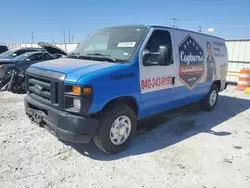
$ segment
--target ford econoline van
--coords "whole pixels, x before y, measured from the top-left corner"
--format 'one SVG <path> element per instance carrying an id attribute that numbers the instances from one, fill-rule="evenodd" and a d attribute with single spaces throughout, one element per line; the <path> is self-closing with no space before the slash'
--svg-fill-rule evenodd
<path id="1" fill-rule="evenodd" d="M 130 26 L 120 26 L 104 28 L 96 31 L 90 35 L 71 53 L 59 59 L 33 64 L 26 72 L 27 95 L 25 97 L 25 110 L 27 115 L 40 126 L 45 128 L 62 140 L 77 143 L 88 143 L 93 139 L 96 145 L 106 153 L 116 153 L 122 151 L 128 146 L 135 134 L 138 120 L 168 110 L 182 106 L 196 101 L 200 102 L 202 108 L 209 111 L 213 110 L 218 100 L 218 92 L 226 88 L 226 76 L 228 64 L 228 57 L 225 43 L 223 39 L 196 32 L 174 28 L 159 26 L 134 25 Z"/>

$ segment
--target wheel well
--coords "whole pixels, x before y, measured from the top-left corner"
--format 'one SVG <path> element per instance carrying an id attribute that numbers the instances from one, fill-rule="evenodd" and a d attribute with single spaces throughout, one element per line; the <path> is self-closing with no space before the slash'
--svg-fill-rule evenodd
<path id="1" fill-rule="evenodd" d="M 115 104 L 125 104 L 129 106 L 135 111 L 136 115 L 138 115 L 138 106 L 136 101 L 134 97 L 124 96 L 125 97 L 121 97 L 113 99 L 106 104 L 103 109 L 104 110 L 109 106 Z"/>
<path id="2" fill-rule="evenodd" d="M 217 80 L 212 83 L 215 84 L 217 87 L 219 91 L 221 88 L 221 81 L 219 80 Z"/>

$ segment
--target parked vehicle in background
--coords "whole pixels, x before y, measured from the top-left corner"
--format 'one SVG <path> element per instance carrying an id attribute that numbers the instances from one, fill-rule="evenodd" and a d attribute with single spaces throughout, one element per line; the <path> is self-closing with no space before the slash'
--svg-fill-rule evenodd
<path id="1" fill-rule="evenodd" d="M 5 45 L 0 45 L 0 54 L 2 54 L 4 52 L 8 51 L 8 47 Z"/>
<path id="2" fill-rule="evenodd" d="M 44 51 L 44 49 L 40 48 L 19 48 L 21 49 L 10 50 L 5 52 L 1 54 L 0 55 L 0 59 L 14 59 L 14 58 L 19 56 L 25 53 L 30 52 L 40 51 Z"/>
<path id="3" fill-rule="evenodd" d="M 15 58 L 7 60 L 0 60 L 0 80 L 2 79 L 6 79 L 10 78 L 13 71 L 14 70 L 15 70 L 20 73 L 23 74 L 29 66 L 35 63 L 42 62 L 40 61 L 45 61 L 55 59 L 53 56 L 46 52 L 36 51 L 34 52 L 28 52 L 21 55 Z"/>
<path id="4" fill-rule="evenodd" d="M 16 93 L 21 93 L 25 92 L 26 88 L 24 81 L 25 81 L 24 77 L 26 69 L 31 65 L 38 62 L 51 60 L 59 58 L 64 55 L 67 54 L 59 48 L 55 47 L 56 48 L 53 48 L 54 46 L 48 43 L 39 43 L 42 48 L 41 49 L 41 50 L 31 52 L 27 52 L 23 54 L 12 59 L 0 59 L 0 91 L 6 91 L 4 90 L 10 91 Z"/>
<path id="5" fill-rule="evenodd" d="M 67 56 L 68 54 L 68 53 L 54 45 L 49 43 L 43 42 L 39 42 L 38 45 L 53 56 L 55 58 L 59 58 L 63 56 Z"/>
<path id="6" fill-rule="evenodd" d="M 217 103 L 218 93 L 226 88 L 226 74 L 228 63 L 227 51 L 224 39 L 196 32 L 160 26 L 120 26 L 101 29 L 88 36 L 75 50 L 65 58 L 34 64 L 26 70 L 27 94 L 24 99 L 26 113 L 33 121 L 47 129 L 62 140 L 80 143 L 88 143 L 93 138 L 96 145 L 106 153 L 116 153 L 122 151 L 128 146 L 135 134 L 137 125 L 137 120 L 142 119 L 161 112 L 188 104 L 196 101 L 200 102 L 202 109 L 209 111 L 213 110 Z"/>

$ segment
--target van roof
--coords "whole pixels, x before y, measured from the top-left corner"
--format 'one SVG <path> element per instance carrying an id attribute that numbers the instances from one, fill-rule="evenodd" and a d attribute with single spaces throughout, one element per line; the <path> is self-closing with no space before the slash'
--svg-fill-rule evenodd
<path id="1" fill-rule="evenodd" d="M 164 28 L 173 29 L 184 31 L 190 32 L 203 35 L 212 37 L 224 40 L 226 40 L 220 37 L 215 36 L 200 32 L 198 32 L 190 30 L 177 28 L 164 26 L 154 25 L 147 25 L 150 27 Z"/>
<path id="2" fill-rule="evenodd" d="M 120 25 L 108 27 L 105 28 L 120 27 L 142 27 L 155 28 L 159 28 L 170 29 L 174 29 L 183 31 L 190 32 L 203 35 L 212 37 L 217 38 L 222 40 L 226 40 L 220 37 L 215 36 L 204 33 L 194 31 L 185 29 L 183 29 L 172 27 L 157 25 L 138 25 L 134 24 L 136 25 Z"/>

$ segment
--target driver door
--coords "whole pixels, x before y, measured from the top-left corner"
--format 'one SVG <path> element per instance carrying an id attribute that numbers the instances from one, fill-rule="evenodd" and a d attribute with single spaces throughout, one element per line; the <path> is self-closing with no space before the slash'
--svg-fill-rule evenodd
<path id="1" fill-rule="evenodd" d="M 26 61 L 24 68 L 25 69 L 26 69 L 31 65 L 35 63 L 37 63 L 43 61 L 43 54 L 41 53 L 37 54 L 36 54 L 29 56 L 28 59 L 27 57 L 25 61 Z"/>
<path id="2" fill-rule="evenodd" d="M 175 49 L 172 45 L 173 43 L 171 37 L 171 30 L 163 29 L 152 29 L 148 35 L 142 47 L 140 55 L 140 78 L 141 98 L 143 105 L 143 111 L 145 114 L 145 116 L 161 112 L 165 110 L 173 107 L 174 93 L 175 82 L 177 74 L 177 70 L 175 54 Z M 161 65 L 157 64 L 157 58 L 151 58 L 148 60 L 156 63 L 149 64 L 145 63 L 145 60 L 143 54 L 150 52 L 151 53 L 157 53 L 159 49 L 159 46 L 163 46 L 161 45 L 167 46 L 166 45 L 172 48 L 172 64 L 168 65 Z"/>

